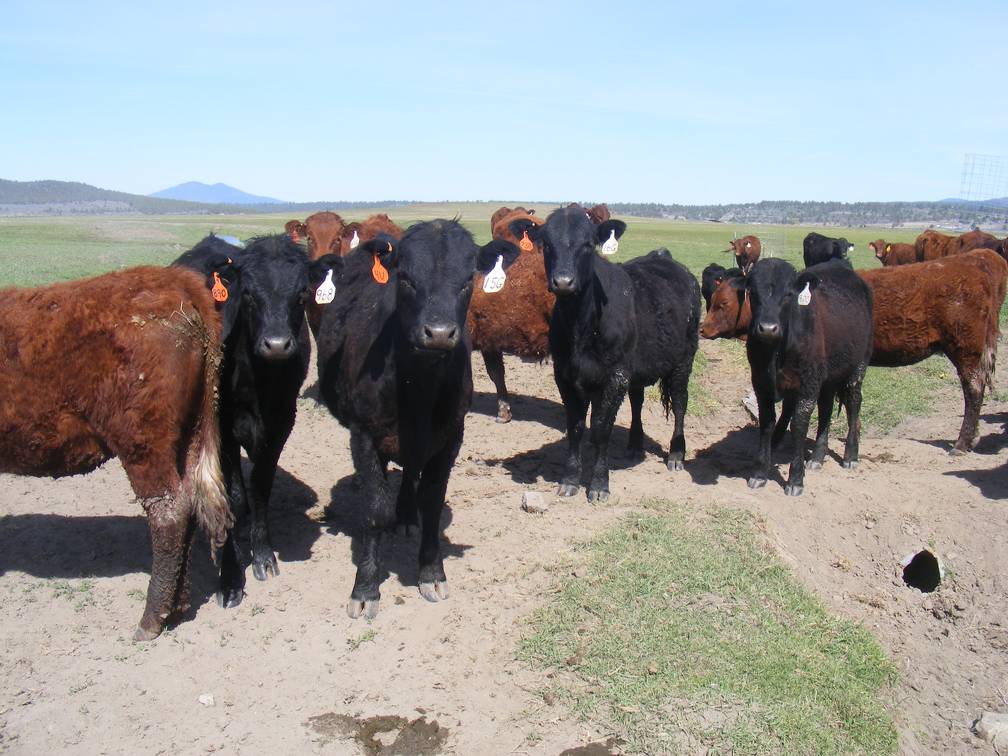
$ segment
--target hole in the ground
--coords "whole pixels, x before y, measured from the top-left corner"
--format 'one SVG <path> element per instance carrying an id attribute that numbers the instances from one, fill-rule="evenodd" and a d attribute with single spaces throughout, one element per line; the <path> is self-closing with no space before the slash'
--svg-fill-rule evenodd
<path id="1" fill-rule="evenodd" d="M 933 592 L 940 584 L 942 577 L 941 566 L 937 557 L 930 550 L 924 549 L 910 556 L 903 561 L 903 580 L 906 585 L 926 593 Z"/>

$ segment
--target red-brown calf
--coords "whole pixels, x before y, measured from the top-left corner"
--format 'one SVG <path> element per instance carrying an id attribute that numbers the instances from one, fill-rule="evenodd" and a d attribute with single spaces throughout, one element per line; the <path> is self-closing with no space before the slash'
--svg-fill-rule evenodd
<path id="1" fill-rule="evenodd" d="M 894 266 L 910 264 L 917 262 L 917 251 L 914 244 L 886 242 L 881 238 L 867 245 L 883 266 Z"/>

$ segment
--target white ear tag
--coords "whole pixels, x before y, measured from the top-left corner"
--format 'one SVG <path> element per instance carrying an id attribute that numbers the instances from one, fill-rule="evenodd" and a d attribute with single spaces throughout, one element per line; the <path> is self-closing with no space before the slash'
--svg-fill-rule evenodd
<path id="1" fill-rule="evenodd" d="M 349 247 L 351 250 L 356 248 L 359 245 L 360 241 L 356 228 L 353 233 L 353 236 L 349 244 Z"/>
<path id="2" fill-rule="evenodd" d="M 609 238 L 604 242 L 601 248 L 603 255 L 610 255 L 615 254 L 618 250 L 618 241 L 615 236 L 615 231 L 611 229 Z"/>
<path id="3" fill-rule="evenodd" d="M 506 280 L 506 276 L 503 267 L 503 257 L 499 254 L 493 269 L 484 277 L 483 290 L 486 293 L 495 293 L 500 291 L 503 287 Z"/>
<path id="4" fill-rule="evenodd" d="M 811 298 L 810 283 L 806 282 L 805 286 L 798 296 L 798 304 L 801 306 L 806 306 L 810 304 Z"/>
<path id="5" fill-rule="evenodd" d="M 332 281 L 333 270 L 329 269 L 323 282 L 317 289 L 315 295 L 315 302 L 321 305 L 328 304 L 332 302 L 335 296 L 335 287 Z"/>

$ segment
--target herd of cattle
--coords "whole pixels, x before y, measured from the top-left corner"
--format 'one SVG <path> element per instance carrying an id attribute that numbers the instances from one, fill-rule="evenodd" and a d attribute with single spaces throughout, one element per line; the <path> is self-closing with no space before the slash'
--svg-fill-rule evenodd
<path id="1" fill-rule="evenodd" d="M 766 484 L 772 448 L 790 427 L 795 452 L 784 491 L 799 496 L 804 486 L 805 444 L 812 409 L 818 408 L 819 425 L 809 466 L 823 465 L 835 399 L 847 410 L 849 428 L 842 466 L 857 464 L 862 380 L 868 365 L 908 365 L 939 352 L 949 356 L 961 379 L 966 409 L 955 451 L 972 449 L 984 392 L 991 383 L 1008 272 L 1006 242 L 976 231 L 953 238 L 926 231 L 914 245 L 870 244 L 886 268 L 854 271 L 845 256 L 854 248 L 847 241 L 809 233 L 804 242 L 805 271 L 761 255 L 760 239 L 749 235 L 732 243 L 738 268 L 707 267 L 701 284 L 663 248 L 620 265 L 606 259 L 627 227 L 605 208 L 570 205 L 542 218 L 526 208 L 501 208 L 491 219 L 492 240 L 481 247 L 458 221 L 420 222 L 403 231 L 383 214 L 352 224 L 327 211 L 287 223 L 284 233 L 236 244 L 211 234 L 167 268 L 143 267 L 40 288 L 5 290 L 0 301 L 0 472 L 54 477 L 84 473 L 117 456 L 148 517 L 154 559 L 146 604 L 135 638 L 156 638 L 169 618 L 188 609 L 188 565 L 196 522 L 205 530 L 220 567 L 219 604 L 234 607 L 244 598 L 244 553 L 237 536 L 237 522 L 249 521 L 252 573 L 260 581 L 279 572 L 268 531 L 268 505 L 279 456 L 294 425 L 297 399 L 309 370 L 311 329 L 317 344 L 321 400 L 350 433 L 350 449 L 366 514 L 348 614 L 373 618 L 379 610 L 380 544 L 387 533 L 420 527 L 419 592 L 430 602 L 448 598 L 439 527 L 449 476 L 460 447 L 472 394 L 471 349 L 481 350 L 498 397 L 498 423 L 512 419 L 502 354 L 540 361 L 550 355 L 566 415 L 568 457 L 558 494 L 574 496 L 585 480 L 588 501 L 603 501 L 609 494 L 608 446 L 617 411 L 628 394 L 632 413 L 628 451 L 643 458 L 642 408 L 645 388 L 657 382 L 664 409 L 675 417 L 666 466 L 682 470 L 686 454 L 683 424 L 698 337 L 744 339 L 759 407 L 760 443 L 750 487 Z M 389 462 L 403 468 L 398 492 L 390 490 Z M 243 448 L 253 468 L 247 485 L 240 466 Z M 581 441 L 587 430 L 592 453 L 582 454 Z M 583 477 L 582 456 L 592 461 Z M 701 324 L 701 297 L 708 309 Z"/>

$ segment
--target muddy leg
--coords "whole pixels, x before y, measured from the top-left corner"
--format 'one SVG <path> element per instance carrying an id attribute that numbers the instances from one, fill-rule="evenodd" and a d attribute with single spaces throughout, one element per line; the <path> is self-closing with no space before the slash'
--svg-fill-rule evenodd
<path id="1" fill-rule="evenodd" d="M 803 387 L 807 392 L 810 388 L 812 392 L 800 397 L 795 406 L 795 412 L 792 422 L 792 435 L 794 446 L 794 454 L 789 471 L 788 480 L 785 486 L 785 493 L 789 496 L 800 496 L 803 492 L 803 488 L 805 468 L 805 447 L 812 408 L 815 406 L 818 393 L 818 387 Z"/>
<path id="2" fill-rule="evenodd" d="M 628 456 L 632 459 L 640 460 L 644 458 L 643 442 L 644 438 L 641 415 L 644 398 L 644 385 L 631 384 L 628 391 L 632 417 L 629 431 Z"/>
<path id="3" fill-rule="evenodd" d="M 489 351 L 482 352 L 488 374 L 495 387 L 498 403 L 498 411 L 497 422 L 502 423 L 511 422 L 512 414 L 505 379 L 505 371 L 502 353 Z"/>
<path id="4" fill-rule="evenodd" d="M 384 485 L 384 467 L 370 438 L 355 429 L 351 436 L 351 450 L 355 468 L 361 480 L 361 494 L 364 500 L 365 521 L 362 528 L 360 553 L 354 586 L 347 607 L 347 613 L 352 619 L 363 615 L 370 620 L 378 614 L 380 598 L 379 587 L 382 577 L 382 570 L 380 562 L 380 546 L 385 533 L 394 521 L 394 511 Z"/>
<path id="5" fill-rule="evenodd" d="M 565 409 L 567 428 L 568 454 L 565 473 L 556 493 L 561 496 L 574 496 L 580 487 L 581 475 L 581 441 L 585 428 L 585 421 L 588 405 L 573 386 L 557 377 L 557 383 Z"/>
<path id="6" fill-rule="evenodd" d="M 589 503 L 605 501 L 609 495 L 609 480 L 608 447 L 617 412 L 627 390 L 627 380 L 617 373 L 611 379 L 592 408 L 591 429 L 591 441 L 595 453 L 595 457 L 592 474 L 587 493 Z"/>
<path id="7" fill-rule="evenodd" d="M 973 449 L 978 431 L 979 418 L 983 401 L 985 386 L 978 367 L 970 372 L 961 367 L 959 374 L 964 400 L 964 414 L 959 436 L 950 453 L 954 455 L 968 453 Z"/>
<path id="8" fill-rule="evenodd" d="M 165 622 L 172 612 L 180 592 L 180 581 L 183 576 L 183 562 L 186 556 L 191 526 L 191 513 L 186 505 L 180 503 L 177 494 L 145 499 L 142 503 L 147 514 L 153 555 L 152 567 L 145 610 L 134 636 L 135 641 L 153 640 L 162 632 Z"/>
<path id="9" fill-rule="evenodd" d="M 818 418 L 816 439 L 811 458 L 808 464 L 808 469 L 815 470 L 821 469 L 828 449 L 828 439 L 831 422 L 835 393 L 824 389 L 818 399 L 817 408 Z"/>
<path id="10" fill-rule="evenodd" d="M 859 418 L 862 401 L 862 394 L 863 378 L 867 368 L 867 365 L 861 367 L 848 387 L 847 394 L 846 411 L 849 429 L 842 463 L 842 467 L 850 469 L 857 466 L 859 453 L 859 441 L 861 426 Z"/>
<path id="11" fill-rule="evenodd" d="M 670 393 L 671 409 L 674 420 L 674 428 L 673 435 L 670 441 L 667 468 L 674 471 L 683 470 L 686 451 L 684 432 L 684 421 L 688 403 L 688 385 L 689 377 L 692 367 L 692 362 L 688 364 L 689 370 L 680 369 L 674 378 Z"/>
<path id="12" fill-rule="evenodd" d="M 776 412 L 773 389 L 755 385 L 754 380 L 754 388 L 757 397 L 760 435 L 756 461 L 756 469 L 748 480 L 748 486 L 752 489 L 763 487 L 767 482 L 771 461 L 771 438 L 776 418 Z"/>
<path id="13" fill-rule="evenodd" d="M 421 595 L 428 601 L 435 602 L 449 598 L 449 593 L 440 546 L 440 523 L 450 471 L 458 450 L 457 446 L 452 445 L 442 450 L 429 461 L 422 474 L 417 492 L 417 497 L 422 520 L 422 531 L 419 558 L 419 568 L 418 585 Z"/>

